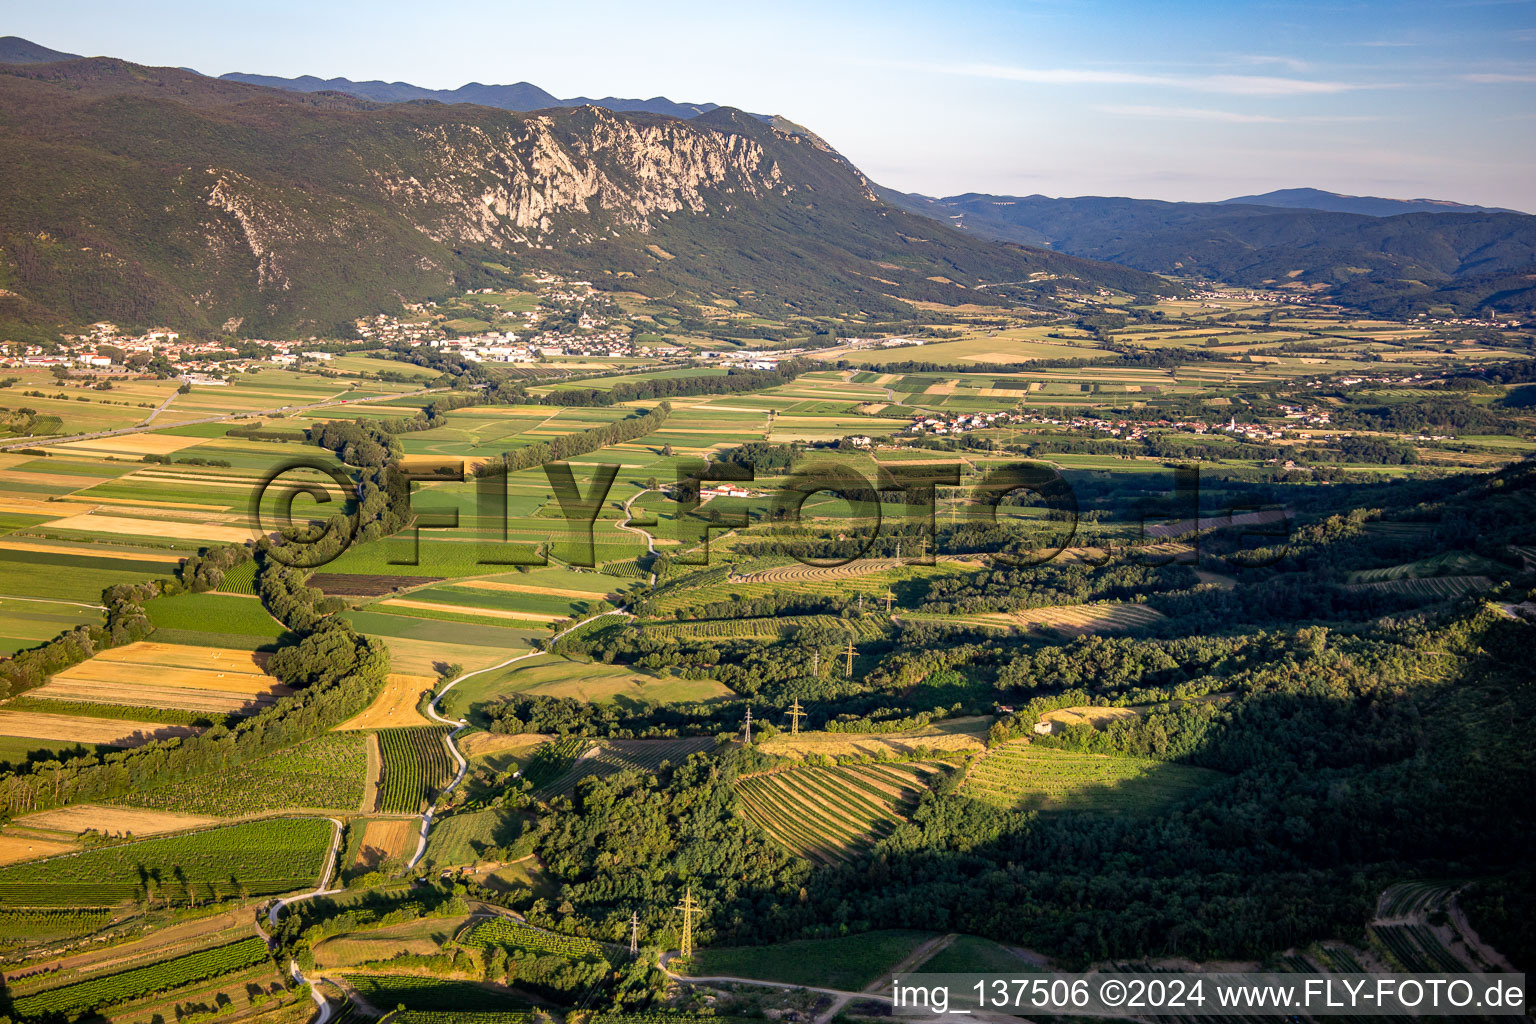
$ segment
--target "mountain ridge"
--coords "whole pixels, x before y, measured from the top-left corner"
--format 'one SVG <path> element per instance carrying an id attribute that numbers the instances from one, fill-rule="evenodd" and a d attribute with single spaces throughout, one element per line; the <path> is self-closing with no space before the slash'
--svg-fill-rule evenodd
<path id="1" fill-rule="evenodd" d="M 1467 204 L 1452 201 L 1422 198 L 1404 199 L 1347 195 L 1314 188 L 1301 187 L 1274 190 L 1266 193 L 1236 197 L 1218 201 L 1216 205 L 1237 205 L 1264 206 L 1291 209 L 1307 209 L 1385 217 L 1417 212 L 1434 213 L 1523 213 L 1516 210 Z"/>
<path id="2" fill-rule="evenodd" d="M 376 103 L 337 93 L 278 90 L 106 58 L 0 67 L 0 321 L 41 325 L 109 320 L 217 332 L 227 324 L 244 335 L 324 332 L 359 315 L 476 287 L 505 286 L 523 270 L 545 270 L 592 280 L 598 287 L 687 302 L 727 298 L 746 311 L 816 315 L 860 310 L 912 316 L 915 302 L 992 304 L 1108 289 L 1147 295 L 1181 290 L 1141 271 L 975 238 L 882 203 L 865 175 L 818 138 L 724 106 L 689 119 L 587 106 L 520 113 L 469 104 Z"/>
<path id="3" fill-rule="evenodd" d="M 982 237 L 1044 247 L 1090 259 L 1114 262 L 1154 273 L 1306 294 L 1383 315 L 1400 316 L 1446 308 L 1462 313 L 1527 314 L 1536 310 L 1536 217 L 1516 212 L 1410 212 L 1389 216 L 1231 203 L 1184 203 L 1111 197 L 1053 198 L 972 193 L 940 199 L 880 189 L 885 201 Z"/>
<path id="4" fill-rule="evenodd" d="M 720 104 L 677 102 L 661 95 L 647 99 L 614 97 L 592 98 L 588 97 L 560 98 L 527 81 L 506 85 L 489 85 L 471 82 L 452 90 L 434 90 L 405 82 L 355 81 L 341 77 L 328 79 L 307 75 L 293 78 L 234 72 L 218 76 L 222 80 L 302 92 L 334 91 L 378 102 L 391 103 L 427 100 L 446 104 L 470 103 L 513 111 L 528 111 L 563 107 L 596 106 L 622 112 L 645 112 L 688 119 L 718 108 Z"/>

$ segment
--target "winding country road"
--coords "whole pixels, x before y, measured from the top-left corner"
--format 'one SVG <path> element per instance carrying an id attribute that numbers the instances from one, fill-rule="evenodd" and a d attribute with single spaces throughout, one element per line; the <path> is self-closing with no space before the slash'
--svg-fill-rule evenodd
<path id="1" fill-rule="evenodd" d="M 454 738 L 470 725 L 467 719 L 452 720 L 440 715 L 438 705 L 453 687 L 471 677 L 504 668 L 521 661 L 544 654 L 544 650 L 532 650 L 485 668 L 462 674 L 444 685 L 427 706 L 429 716 L 440 723 L 454 727 L 446 738 L 447 745 L 458 766 L 456 777 L 440 792 L 439 797 L 451 793 L 462 781 L 467 771 L 467 761 L 454 743 Z M 414 869 L 424 856 L 432 823 L 434 808 L 430 806 L 423 814 L 417 849 L 405 870 Z M 573 631 L 596 619 L 616 615 L 629 616 L 627 609 L 622 606 L 616 609 L 592 615 L 553 635 L 550 639 L 551 644 Z"/>
<path id="2" fill-rule="evenodd" d="M 631 496 L 622 506 L 625 516 L 624 520 L 616 525 L 621 530 L 642 536 L 647 543 L 648 553 L 654 556 L 656 551 L 653 535 L 642 528 L 630 525 L 634 517 L 631 507 L 634 501 L 652 491 L 649 487 Z M 654 588 L 656 584 L 656 573 L 652 571 L 649 578 L 649 585 Z"/>
<path id="3" fill-rule="evenodd" d="M 336 871 L 336 860 L 343 828 L 342 822 L 334 818 L 327 818 L 334 826 L 332 841 L 326 861 L 324 871 L 316 889 L 310 892 L 274 901 L 268 912 L 267 919 L 269 928 L 275 928 L 280 911 L 290 904 L 345 891 L 344 889 L 328 887 Z M 317 986 L 311 985 L 310 992 L 320 1014 L 312 1024 L 327 1024 L 333 1013 L 332 1007 L 320 992 Z M 296 960 L 290 960 L 289 971 L 296 983 L 303 985 L 307 982 Z M 271 944 L 270 934 L 257 924 L 257 931 L 264 940 Z"/>

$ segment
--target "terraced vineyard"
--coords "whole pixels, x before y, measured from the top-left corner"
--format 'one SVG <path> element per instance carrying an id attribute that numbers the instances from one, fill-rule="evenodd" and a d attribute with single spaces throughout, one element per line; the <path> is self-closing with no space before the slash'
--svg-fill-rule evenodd
<path id="1" fill-rule="evenodd" d="M 524 925 L 507 918 L 498 917 L 481 920 L 460 936 L 459 942 L 474 949 L 486 949 L 494 946 L 523 950 L 541 955 L 557 956 L 574 961 L 601 959 L 606 960 L 609 954 L 601 944 L 583 937 L 560 935 Z"/>
<path id="2" fill-rule="evenodd" d="M 645 633 L 668 637 L 750 639 L 778 639 L 789 629 L 814 624 L 848 629 L 856 641 L 884 637 L 889 629 L 888 622 L 882 616 L 870 614 L 860 618 L 844 619 L 829 615 L 820 615 L 708 620 L 693 622 L 658 622 L 645 624 L 642 628 Z"/>
<path id="3" fill-rule="evenodd" d="M 156 963 L 16 998 L 12 1004 L 14 1011 L 25 1019 L 46 1016 L 72 1017 L 86 1011 L 94 1011 L 151 994 L 172 990 L 191 983 L 237 972 L 262 963 L 269 955 L 265 941 L 253 936 L 240 941 Z"/>
<path id="4" fill-rule="evenodd" d="M 1384 949 L 1389 956 L 1405 969 L 1412 972 L 1465 972 L 1469 967 L 1449 951 L 1430 927 L 1422 924 L 1378 924 L 1370 926 L 1369 931 L 1372 940 Z"/>
<path id="5" fill-rule="evenodd" d="M 959 792 L 1001 808 L 1151 813 L 1168 806 L 1223 778 L 1219 773 L 1200 768 L 1139 758 L 1081 753 L 1033 745 L 1026 739 L 995 748 L 982 755 L 970 768 Z"/>
<path id="6" fill-rule="evenodd" d="M 852 860 L 901 822 L 928 783 L 944 769 L 939 764 L 921 763 L 852 765 L 829 768 L 800 768 L 740 778 L 736 787 L 744 814 L 773 838 L 797 854 L 825 863 Z"/>
<path id="7" fill-rule="evenodd" d="M 1431 909 L 1442 909 L 1447 906 L 1457 887 L 1449 884 L 1422 882 L 1409 882 L 1392 885 L 1384 891 L 1378 901 L 1377 918 L 1383 920 L 1421 916 Z"/>
<path id="8" fill-rule="evenodd" d="M 289 892 L 315 884 L 331 842 L 332 826 L 327 820 L 280 818 L 137 842 L 0 867 L 0 907 L 105 907 L 133 900 L 188 902 L 188 895 L 199 901 Z"/>
<path id="9" fill-rule="evenodd" d="M 0 948 L 90 933 L 112 921 L 112 912 L 104 908 L 71 908 L 67 909 L 0 909 Z"/>
<path id="10" fill-rule="evenodd" d="M 410 727 L 379 730 L 378 735 L 383 765 L 383 778 L 380 788 L 380 810 L 387 813 L 418 813 L 430 796 L 452 777 L 452 766 L 445 741 L 446 730 L 438 727 Z"/>
<path id="11" fill-rule="evenodd" d="M 1492 587 L 1492 581 L 1488 576 L 1473 575 L 1418 578 L 1402 578 L 1350 584 L 1346 589 L 1364 592 L 1375 590 L 1402 594 L 1422 600 L 1451 600 L 1467 594 L 1484 592 Z"/>
<path id="12" fill-rule="evenodd" d="M 533 1012 L 505 1011 L 465 1012 L 408 1011 L 390 1018 L 392 1024 L 532 1024 L 535 1019 Z"/>
<path id="13" fill-rule="evenodd" d="M 693 753 L 713 748 L 717 743 L 713 737 L 651 740 L 605 740 L 598 743 L 600 752 L 592 756 L 579 758 L 562 774 L 539 791 L 546 795 L 570 793 L 580 780 L 592 776 L 602 776 L 628 770 L 655 772 L 664 761 L 674 766 L 682 763 Z"/>

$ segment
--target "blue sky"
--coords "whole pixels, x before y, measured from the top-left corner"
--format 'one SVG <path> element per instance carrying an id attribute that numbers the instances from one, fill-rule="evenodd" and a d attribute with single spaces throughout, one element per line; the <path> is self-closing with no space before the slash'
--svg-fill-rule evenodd
<path id="1" fill-rule="evenodd" d="M 529 81 L 559 95 L 666 96 L 783 114 L 817 131 L 882 185 L 936 195 L 972 191 L 1202 200 L 1297 186 L 1408 198 L 1421 196 L 1536 210 L 1536 0 L 1443 0 L 1439 2 L 1200 2 L 1041 0 L 1005 3 L 648 3 L 394 2 L 314 4 L 278 0 L 234 9 L 176 0 L 64 3 L 11 5 L 0 31 L 59 49 L 221 73 L 230 71 L 408 81 L 430 87 Z"/>

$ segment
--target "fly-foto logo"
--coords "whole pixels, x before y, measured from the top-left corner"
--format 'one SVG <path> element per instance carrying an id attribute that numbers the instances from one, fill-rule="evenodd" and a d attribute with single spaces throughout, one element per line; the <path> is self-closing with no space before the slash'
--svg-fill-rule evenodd
<path id="1" fill-rule="evenodd" d="M 1073 486 L 1055 466 L 1033 460 L 989 466 L 965 482 L 966 465 L 876 466 L 872 474 L 838 461 L 809 462 L 775 474 L 769 488 L 758 489 L 754 466 L 678 459 L 670 486 L 654 486 L 664 504 L 675 564 L 708 565 L 711 534 L 760 526 L 766 538 L 795 539 L 782 552 L 807 565 L 829 568 L 885 552 L 892 533 L 910 541 L 896 557 L 907 564 L 932 564 L 940 555 L 973 555 L 1010 567 L 1041 565 L 1071 551 L 1076 561 L 1099 565 L 1119 556 L 1151 564 L 1199 562 L 1202 536 L 1219 529 L 1244 566 L 1268 565 L 1283 555 L 1290 535 L 1290 516 L 1281 508 L 1246 505 L 1203 513 L 1198 466 L 1175 466 L 1155 512 L 1139 506 L 1118 521 L 1115 533 L 1080 538 L 1083 517 Z M 387 466 L 384 488 L 366 493 L 342 465 L 304 458 L 273 468 L 253 492 L 249 511 L 258 536 L 276 539 L 275 558 L 299 568 L 327 565 L 357 543 L 393 535 L 388 565 L 421 566 L 423 531 L 449 532 L 476 544 L 475 566 L 547 566 L 550 543 L 563 541 L 562 562 L 586 568 L 598 565 L 595 530 L 623 466 L 550 462 L 541 467 L 549 489 L 535 505 L 558 513 L 553 517 L 513 516 L 512 475 L 495 464 L 469 473 L 463 459 Z M 939 529 L 940 495 L 954 523 L 963 522 L 973 534 L 1011 518 L 1018 526 L 1010 542 L 979 551 L 945 543 L 959 534 Z M 473 521 L 467 523 L 458 508 L 417 484 L 474 481 Z M 845 507 L 836 515 L 810 515 L 805 506 L 824 495 Z M 643 489 L 622 504 L 630 530 L 659 529 L 659 519 L 642 520 L 627 510 Z M 329 515 L 298 516 L 294 508 L 301 496 Z M 527 507 L 526 476 L 518 482 L 518 507 Z M 385 531 L 386 516 L 401 528 Z M 819 534 L 827 543 L 807 543 Z"/>

